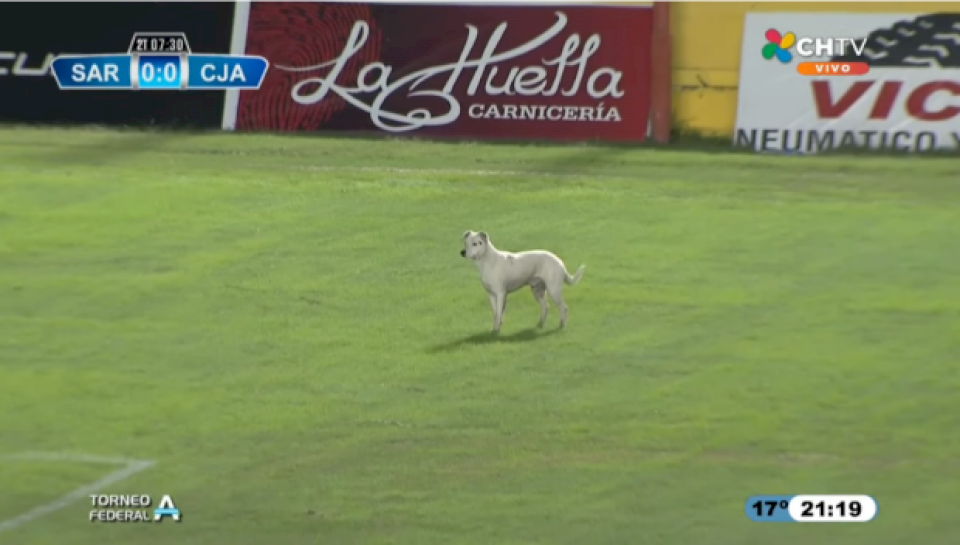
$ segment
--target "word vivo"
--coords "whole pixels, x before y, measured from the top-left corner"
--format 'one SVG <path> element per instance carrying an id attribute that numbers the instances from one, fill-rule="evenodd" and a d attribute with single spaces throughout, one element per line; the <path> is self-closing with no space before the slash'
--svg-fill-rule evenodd
<path id="1" fill-rule="evenodd" d="M 837 63 L 828 62 L 824 63 L 814 63 L 814 70 L 819 74 L 850 74 L 855 71 L 851 63 Z"/>
<path id="2" fill-rule="evenodd" d="M 853 76 L 867 74 L 870 70 L 869 64 L 863 62 L 839 62 L 817 61 L 806 61 L 798 64 L 797 70 L 799 74 L 807 76 Z"/>
<path id="3" fill-rule="evenodd" d="M 847 54 L 848 46 L 857 56 L 863 56 L 866 45 L 866 38 L 857 39 L 853 38 L 831 37 L 802 37 L 797 40 L 795 48 L 799 56 L 804 57 L 811 57 L 838 56 Z"/>
<path id="4" fill-rule="evenodd" d="M 89 522 L 161 522 L 166 516 L 177 522 L 181 522 L 181 513 L 169 495 L 163 495 L 155 508 L 149 508 L 153 505 L 152 498 L 148 495 L 99 495 L 95 494 L 89 496 L 93 508 L 89 514 Z"/>

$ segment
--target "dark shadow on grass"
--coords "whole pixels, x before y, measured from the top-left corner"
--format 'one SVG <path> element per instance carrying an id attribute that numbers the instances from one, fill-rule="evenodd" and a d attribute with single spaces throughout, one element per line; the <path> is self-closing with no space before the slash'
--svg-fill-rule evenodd
<path id="1" fill-rule="evenodd" d="M 91 125 L 84 126 L 27 124 L 4 124 L 0 126 L 5 130 L 15 130 L 19 128 L 70 131 L 89 131 L 76 135 L 76 139 L 72 141 L 57 140 L 48 145 L 32 141 L 28 144 L 31 149 L 25 156 L 29 156 L 38 163 L 43 165 L 58 164 L 64 165 L 97 166 L 107 164 L 120 157 L 127 158 L 145 152 L 162 150 L 169 141 L 181 141 L 190 135 L 203 133 L 185 128 L 99 126 Z M 99 135 L 90 131 L 102 131 Z"/>
<path id="2" fill-rule="evenodd" d="M 598 164 L 613 160 L 621 153 L 632 150 L 647 149 L 704 154 L 735 155 L 761 155 L 750 147 L 734 145 L 733 136 L 702 135 L 682 128 L 674 128 L 669 144 L 659 144 L 649 139 L 643 142 L 609 142 L 597 140 L 582 141 L 514 139 L 510 138 L 482 139 L 466 137 L 433 137 L 416 135 L 398 136 L 375 131 L 288 132 L 247 130 L 230 133 L 239 136 L 270 135 L 313 140 L 322 145 L 323 140 L 370 142 L 396 141 L 421 142 L 444 146 L 461 146 L 465 144 L 481 144 L 485 146 L 566 148 L 581 151 L 569 160 L 561 159 L 556 166 L 562 168 L 571 163 L 580 169 L 583 162 Z M 132 153 L 152 147 L 169 137 L 182 137 L 186 135 L 226 134 L 219 129 L 195 127 L 183 124 L 166 127 L 139 124 L 121 127 L 111 126 L 110 130 L 152 134 L 154 138 L 127 142 L 106 150 L 93 146 L 82 148 L 64 159 L 83 163 L 102 162 L 113 156 Z M 960 155 L 960 148 L 955 149 L 919 152 L 907 152 L 890 150 L 846 149 L 825 150 L 815 154 L 803 154 L 802 157 L 815 156 L 854 156 L 939 158 L 944 157 L 954 158 Z M 19 127 L 74 129 L 107 128 L 88 124 L 8 123 L 0 122 L 0 129 L 15 129 Z M 537 170 L 537 165 L 530 165 L 530 170 Z M 180 149 L 181 154 L 190 151 Z M 206 149 L 198 153 L 210 153 Z"/>
<path id="3" fill-rule="evenodd" d="M 156 130 L 152 131 L 125 131 L 125 138 L 115 139 L 102 139 L 92 138 L 88 141 L 80 141 L 68 147 L 62 146 L 54 154 L 42 149 L 38 156 L 38 160 L 45 161 L 53 161 L 67 165 L 98 166 L 110 163 L 117 158 L 129 158 L 144 152 L 157 151 L 163 148 L 168 141 L 182 140 L 187 135 L 182 131 Z"/>
<path id="4" fill-rule="evenodd" d="M 557 334 L 561 330 L 557 328 L 545 330 L 540 330 L 532 328 L 506 335 L 503 334 L 497 335 L 491 332 L 485 332 L 472 335 L 450 342 L 432 347 L 427 352 L 432 354 L 455 351 L 461 348 L 472 346 L 477 346 L 491 344 L 506 344 L 531 342 Z"/>

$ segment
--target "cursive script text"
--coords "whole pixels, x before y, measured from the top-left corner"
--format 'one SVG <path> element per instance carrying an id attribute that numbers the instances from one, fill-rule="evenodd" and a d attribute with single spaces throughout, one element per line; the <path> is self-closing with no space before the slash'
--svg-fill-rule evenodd
<path id="1" fill-rule="evenodd" d="M 456 62 L 429 67 L 391 80 L 393 68 L 378 61 L 362 67 L 353 88 L 338 82 L 349 60 L 363 48 L 370 36 L 370 27 L 366 21 L 356 20 L 344 48 L 337 58 L 316 65 L 304 67 L 276 66 L 279 70 L 291 72 L 310 72 L 329 69 L 326 76 L 315 76 L 296 83 L 291 90 L 291 98 L 300 105 L 310 105 L 320 102 L 332 92 L 353 106 L 368 113 L 372 122 L 380 129 L 391 132 L 405 132 L 431 126 L 440 126 L 452 123 L 460 117 L 461 105 L 452 92 L 466 69 L 475 70 L 467 88 L 467 96 L 475 96 L 482 84 L 485 95 L 493 96 L 549 97 L 558 94 L 568 97 L 576 96 L 583 87 L 589 97 L 596 100 L 622 98 L 625 92 L 619 88 L 623 73 L 611 67 L 600 67 L 587 74 L 588 61 L 601 46 L 601 37 L 596 33 L 581 41 L 580 35 L 575 33 L 568 36 L 558 57 L 551 59 L 541 59 L 541 64 L 522 67 L 514 66 L 507 71 L 501 83 L 495 83 L 502 64 L 536 50 L 560 34 L 567 25 L 567 15 L 556 11 L 557 21 L 543 33 L 514 48 L 498 53 L 496 49 L 508 27 L 506 22 L 500 23 L 494 30 L 479 57 L 470 58 L 478 37 L 478 28 L 467 24 L 467 39 Z M 415 108 L 405 113 L 385 110 L 385 101 L 404 89 L 407 97 L 424 97 L 438 100 L 444 111 L 436 115 L 428 108 Z M 426 80 L 442 74 L 448 74 L 446 81 L 440 89 L 423 88 Z M 573 80 L 567 88 L 562 88 L 564 74 L 569 72 L 573 68 Z M 602 121 L 620 121 L 616 108 L 610 108 L 615 114 L 603 116 Z M 365 103 L 358 95 L 372 95 L 373 99 Z"/>

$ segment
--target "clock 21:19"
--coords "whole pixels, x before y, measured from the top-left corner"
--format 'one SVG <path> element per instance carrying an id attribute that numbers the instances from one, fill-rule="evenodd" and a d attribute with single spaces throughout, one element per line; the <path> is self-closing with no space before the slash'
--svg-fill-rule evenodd
<path id="1" fill-rule="evenodd" d="M 831 517 L 835 516 L 842 517 L 848 516 L 859 517 L 862 511 L 862 507 L 859 501 L 852 501 L 848 502 L 840 501 L 833 505 L 829 505 L 823 501 L 816 502 L 808 501 L 803 501 L 801 505 L 802 509 L 802 515 L 805 517 Z"/>

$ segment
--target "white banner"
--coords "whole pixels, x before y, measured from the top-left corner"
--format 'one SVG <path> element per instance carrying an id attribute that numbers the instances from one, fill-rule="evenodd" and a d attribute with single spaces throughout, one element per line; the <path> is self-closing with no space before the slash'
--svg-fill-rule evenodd
<path id="1" fill-rule="evenodd" d="M 809 153 L 842 147 L 855 147 L 907 151 L 960 150 L 960 14 L 841 14 L 751 13 L 746 16 L 742 43 L 735 144 L 765 151 Z M 798 70 L 799 63 L 818 63 L 829 61 L 857 61 L 869 64 L 869 72 L 861 75 L 802 75 Z M 836 43 L 838 39 L 847 41 L 843 55 L 837 46 L 830 56 L 826 50 L 828 42 Z M 778 36 L 782 36 L 783 53 L 768 45 Z M 816 73 L 824 65 L 808 64 L 805 71 Z M 821 55 L 803 56 L 812 51 Z M 863 47 L 862 55 L 853 52 Z M 819 43 L 821 51 L 813 51 Z"/>

